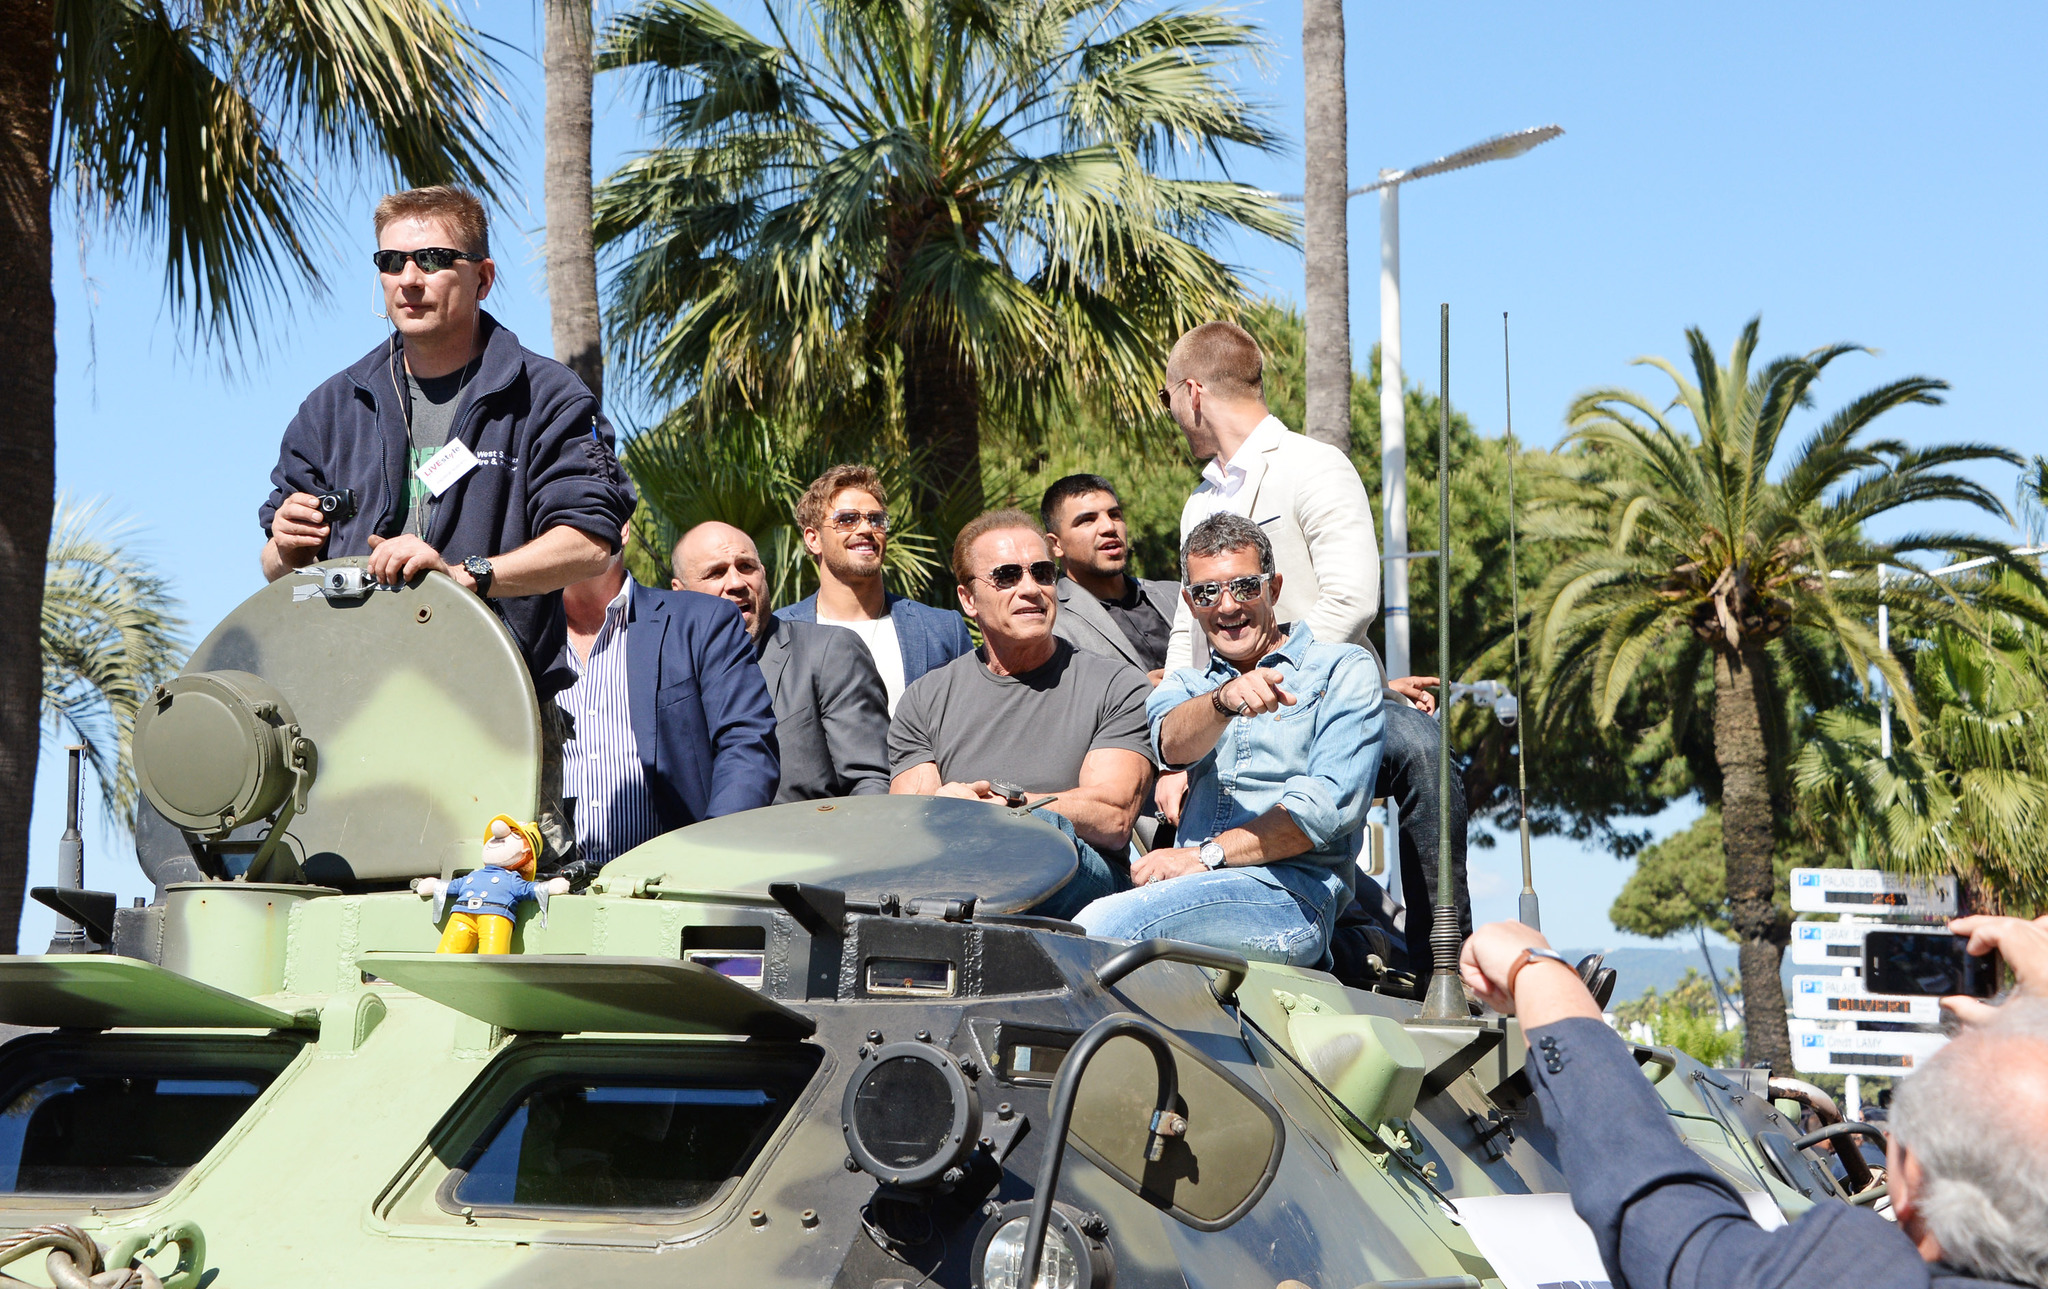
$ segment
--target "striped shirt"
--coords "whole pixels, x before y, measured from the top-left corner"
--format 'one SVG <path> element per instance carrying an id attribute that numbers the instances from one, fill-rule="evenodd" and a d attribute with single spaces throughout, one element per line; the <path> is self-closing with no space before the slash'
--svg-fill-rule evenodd
<path id="1" fill-rule="evenodd" d="M 605 620 L 593 642 L 587 659 L 578 659 L 572 646 L 563 651 L 577 678 L 556 700 L 569 718 L 571 733 L 563 748 L 563 795 L 575 801 L 574 818 L 581 856 L 600 866 L 657 835 L 659 826 L 630 720 L 626 639 L 631 598 L 635 583 L 629 574 L 617 595 L 606 605 Z"/>

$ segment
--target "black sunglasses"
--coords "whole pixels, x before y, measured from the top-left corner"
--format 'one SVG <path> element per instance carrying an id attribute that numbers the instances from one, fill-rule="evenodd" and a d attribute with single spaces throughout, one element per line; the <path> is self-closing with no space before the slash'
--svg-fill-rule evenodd
<path id="1" fill-rule="evenodd" d="M 1172 406 L 1172 392 L 1181 385 L 1189 383 L 1192 378 L 1184 378 L 1169 386 L 1161 386 L 1158 390 L 1158 395 L 1162 408 L 1170 411 Z"/>
<path id="2" fill-rule="evenodd" d="M 409 251 L 381 249 L 373 253 L 373 262 L 381 273 L 392 276 L 401 273 L 409 260 L 419 266 L 423 273 L 432 274 L 448 270 L 458 261 L 483 262 L 484 256 L 442 247 L 429 247 Z"/>
<path id="3" fill-rule="evenodd" d="M 863 511 L 849 509 L 835 512 L 829 517 L 830 524 L 837 532 L 848 533 L 856 531 L 864 519 L 876 533 L 886 533 L 889 528 L 889 516 L 885 510 Z"/>
<path id="4" fill-rule="evenodd" d="M 995 566 L 989 573 L 979 579 L 987 582 L 997 590 L 1008 590 L 1018 586 L 1027 572 L 1040 587 L 1053 587 L 1058 572 L 1055 563 L 1048 559 L 1028 564 L 1008 563 Z"/>
<path id="5" fill-rule="evenodd" d="M 1234 601 L 1240 604 L 1254 603 L 1262 597 L 1265 584 L 1273 574 L 1262 573 L 1233 578 L 1226 581 L 1208 581 L 1187 585 L 1188 597 L 1196 607 L 1208 608 L 1216 603 L 1223 588 L 1227 587 Z"/>

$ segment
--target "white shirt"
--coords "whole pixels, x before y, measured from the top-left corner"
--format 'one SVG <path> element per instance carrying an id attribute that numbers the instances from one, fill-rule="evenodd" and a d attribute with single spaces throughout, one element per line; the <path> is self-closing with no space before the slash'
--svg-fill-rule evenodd
<path id="1" fill-rule="evenodd" d="M 905 688 L 904 666 L 896 629 L 891 616 L 870 620 L 837 620 L 820 614 L 817 619 L 820 624 L 840 627 L 853 631 L 865 644 L 874 660 L 885 687 L 888 712 L 892 717 Z"/>
<path id="2" fill-rule="evenodd" d="M 564 655 L 577 677 L 555 700 L 572 720 L 573 734 L 563 746 L 563 796 L 574 800 L 576 833 L 583 856 L 600 866 L 658 834 L 659 826 L 630 719 L 626 657 L 629 603 L 635 584 L 630 574 L 606 608 L 604 622 L 594 639 L 587 659 L 578 659 L 573 647 L 565 646 Z"/>
<path id="3" fill-rule="evenodd" d="M 1250 496 L 1245 490 L 1249 462 L 1266 447 L 1274 433 L 1285 431 L 1285 425 L 1270 414 L 1254 429 L 1227 464 L 1213 457 L 1204 467 L 1202 473 L 1203 482 L 1191 496 L 1184 510 L 1182 533 L 1183 540 L 1196 524 L 1218 513 L 1232 513 L 1249 518 Z"/>

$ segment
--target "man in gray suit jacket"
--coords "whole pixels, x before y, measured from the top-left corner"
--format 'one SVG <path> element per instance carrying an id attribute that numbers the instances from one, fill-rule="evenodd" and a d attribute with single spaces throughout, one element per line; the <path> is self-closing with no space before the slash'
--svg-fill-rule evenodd
<path id="1" fill-rule="evenodd" d="M 815 623 L 788 621 L 768 612 L 766 574 L 755 543 L 745 532 L 724 523 L 708 522 L 689 530 L 673 551 L 674 587 L 720 596 L 736 603 L 758 650 L 758 663 L 772 699 L 783 770 L 774 803 L 888 792 L 890 780 L 887 749 L 888 718 L 884 685 L 872 656 L 855 634 Z"/>
<path id="2" fill-rule="evenodd" d="M 1120 659 L 1145 672 L 1155 685 L 1160 681 L 1173 620 L 1180 601 L 1178 582 L 1139 579 L 1129 573 L 1128 527 L 1113 483 L 1099 475 L 1079 474 L 1058 479 L 1043 495 L 1040 514 L 1061 565 L 1054 633 L 1082 650 Z"/>

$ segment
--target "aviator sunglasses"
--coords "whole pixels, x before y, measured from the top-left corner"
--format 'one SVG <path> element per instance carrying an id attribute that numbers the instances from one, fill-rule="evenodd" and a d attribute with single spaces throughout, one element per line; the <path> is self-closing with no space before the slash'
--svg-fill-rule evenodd
<path id="1" fill-rule="evenodd" d="M 1187 592 L 1190 600 L 1197 607 L 1208 608 L 1215 604 L 1223 588 L 1227 587 L 1234 601 L 1240 604 L 1256 602 L 1263 594 L 1265 584 L 1273 574 L 1262 573 L 1233 578 L 1223 582 L 1207 581 L 1188 585 Z"/>
<path id="2" fill-rule="evenodd" d="M 863 511 L 849 509 L 835 512 L 828 517 L 831 527 L 842 534 L 856 531 L 864 519 L 876 533 L 886 533 L 889 529 L 889 516 L 885 510 Z"/>
<path id="3" fill-rule="evenodd" d="M 402 272 L 408 260 L 418 265 L 423 273 L 432 274 L 451 269 L 457 260 L 481 263 L 487 257 L 449 248 L 429 247 L 408 251 L 389 249 L 381 249 L 373 253 L 373 262 L 382 274 L 396 275 Z"/>
<path id="4" fill-rule="evenodd" d="M 979 579 L 985 581 L 999 591 L 1012 589 L 1020 583 L 1026 573 L 1041 587 L 1050 587 L 1054 585 L 1057 574 L 1056 564 L 1050 560 L 1041 560 L 1029 564 L 1009 563 L 997 565 Z"/>

